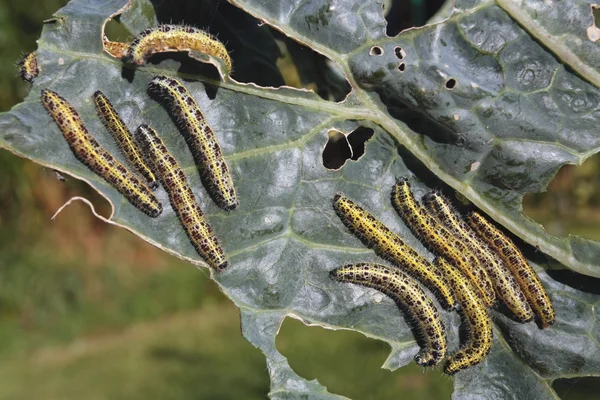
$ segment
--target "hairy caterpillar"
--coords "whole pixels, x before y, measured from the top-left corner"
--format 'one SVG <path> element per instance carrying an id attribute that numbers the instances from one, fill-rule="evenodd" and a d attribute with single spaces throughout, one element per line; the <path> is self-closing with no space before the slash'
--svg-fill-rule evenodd
<path id="1" fill-rule="evenodd" d="M 219 206 L 227 211 L 235 210 L 239 205 L 232 178 L 215 134 L 207 122 L 205 117 L 196 101 L 185 87 L 177 80 L 163 76 L 157 76 L 152 79 L 148 90 L 150 94 L 166 101 L 172 117 L 184 136 L 193 156 L 201 171 L 201 176 L 209 191 Z"/>
<path id="2" fill-rule="evenodd" d="M 157 183 L 156 178 L 151 170 L 147 165 L 131 133 L 114 108 L 107 97 L 100 91 L 96 91 L 93 95 L 93 99 L 95 104 L 97 113 L 103 123 L 108 130 L 119 144 L 121 149 L 130 163 L 134 168 L 147 182 L 151 188 L 157 187 Z"/>
<path id="3" fill-rule="evenodd" d="M 154 27 L 148 28 L 139 33 L 130 46 L 124 58 L 126 62 L 137 65 L 142 65 L 146 63 L 150 56 L 157 53 L 180 51 L 197 51 L 222 59 L 227 67 L 227 71 L 231 73 L 232 67 L 231 59 L 224 45 L 211 35 L 195 27 L 180 25 L 165 24 Z"/>
<path id="4" fill-rule="evenodd" d="M 491 318 L 485 305 L 480 297 L 478 292 L 464 275 L 457 269 L 452 266 L 442 257 L 437 257 L 435 263 L 444 273 L 453 288 L 457 301 L 460 305 L 459 313 L 463 322 L 466 326 L 467 334 L 467 341 L 461 345 L 460 349 L 449 357 L 444 366 L 444 373 L 451 375 L 461 370 L 480 363 L 489 353 L 491 349 L 493 336 L 493 326 Z"/>
<path id="5" fill-rule="evenodd" d="M 532 321 L 533 313 L 522 291 L 504 262 L 499 257 L 472 229 L 462 218 L 446 197 L 437 192 L 432 192 L 423 199 L 428 212 L 434 216 L 451 232 L 464 242 L 477 257 L 491 279 L 497 296 L 503 301 L 519 321 L 524 322 Z"/>
<path id="6" fill-rule="evenodd" d="M 455 302 L 451 289 L 443 275 L 437 268 L 408 245 L 385 225 L 364 209 L 343 194 L 339 193 L 334 196 L 333 206 L 339 217 L 350 230 L 361 238 L 367 245 L 372 247 L 380 256 L 389 260 L 416 278 L 437 295 L 443 307 L 449 309 L 454 308 Z"/>
<path id="7" fill-rule="evenodd" d="M 109 40 L 104 34 L 103 39 L 103 46 L 105 51 L 107 52 L 113 57 L 120 59 L 124 58 L 129 50 L 130 44 L 123 42 L 113 41 Z"/>
<path id="8" fill-rule="evenodd" d="M 34 79 L 38 76 L 39 70 L 35 51 L 24 54 L 19 60 L 17 65 L 18 73 L 21 79 L 29 83 L 33 83 Z"/>
<path id="9" fill-rule="evenodd" d="M 424 207 L 416 201 L 406 179 L 400 179 L 395 185 L 392 196 L 392 202 L 399 215 L 414 234 L 436 254 L 447 258 L 465 274 L 479 291 L 485 304 L 490 307 L 495 302 L 495 295 L 492 282 L 476 257 L 462 241 L 457 238 L 447 229 L 428 213 Z"/>
<path id="10" fill-rule="evenodd" d="M 162 206 L 150 188 L 140 180 L 96 141 L 90 134 L 76 111 L 63 97 L 48 89 L 44 89 L 41 93 L 42 104 L 60 128 L 75 157 L 91 170 L 111 184 L 117 190 L 132 204 L 151 217 L 157 217 L 162 211 Z"/>
<path id="11" fill-rule="evenodd" d="M 555 321 L 555 313 L 551 302 L 536 273 L 531 267 L 521 252 L 509 238 L 485 218 L 477 212 L 473 212 L 467 218 L 470 225 L 490 246 L 503 260 L 511 271 L 534 311 L 538 317 L 542 328 L 550 327 Z"/>
<path id="12" fill-rule="evenodd" d="M 398 269 L 376 264 L 360 263 L 344 265 L 330 272 L 331 278 L 336 281 L 356 284 L 367 287 L 373 288 L 385 294 L 395 301 L 399 308 L 408 315 L 409 319 L 414 322 L 422 345 L 421 349 L 414 359 L 417 364 L 425 366 L 433 366 L 443 359 L 446 353 L 446 346 L 445 327 L 434 304 L 415 280 Z"/>
<path id="13" fill-rule="evenodd" d="M 157 173 L 170 198 L 171 203 L 196 251 L 205 259 L 210 266 L 218 271 L 224 270 L 228 265 L 224 252 L 208 221 L 199 206 L 191 189 L 188 184 L 186 177 L 178 162 L 170 153 L 162 140 L 153 128 L 147 125 L 141 125 L 136 132 L 136 138 L 152 162 Z"/>

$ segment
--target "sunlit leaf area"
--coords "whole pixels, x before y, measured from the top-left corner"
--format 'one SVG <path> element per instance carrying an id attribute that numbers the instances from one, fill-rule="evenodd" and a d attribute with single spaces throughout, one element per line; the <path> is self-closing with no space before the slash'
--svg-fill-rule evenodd
<path id="1" fill-rule="evenodd" d="M 441 0 L 211 0 L 189 1 L 119 0 L 5 1 L 0 4 L 1 81 L 0 105 L 0 399 L 338 399 L 596 399 L 600 388 L 600 331 L 597 305 L 600 300 L 600 103 L 600 64 L 598 6 L 585 1 Z M 437 253 L 399 215 L 391 189 L 404 179 L 423 202 L 431 191 L 444 194 L 463 214 L 475 210 L 487 216 L 512 241 L 539 280 L 555 312 L 554 325 L 517 321 L 503 304 L 490 308 L 493 334 L 490 353 L 473 366 L 448 377 L 443 366 L 422 367 L 413 360 L 424 340 L 410 318 L 378 290 L 333 280 L 329 272 L 344 264 L 393 262 L 378 247 L 354 234 L 332 203 L 340 192 L 362 206 L 435 266 Z M 96 140 L 120 161 L 124 159 L 95 111 L 92 93 L 103 92 L 132 131 L 143 123 L 154 127 L 180 166 L 227 259 L 227 268 L 220 272 L 193 246 L 177 215 L 164 183 L 152 192 L 163 206 L 160 215 L 149 216 L 76 158 L 40 100 L 43 89 L 55 92 L 69 101 Z M 180 132 L 182 123 L 147 90 L 156 75 L 177 79 L 195 99 L 217 137 L 240 203 L 227 211 L 199 171 L 198 159 Z M 226 59 L 216 50 L 157 53 L 136 65 L 107 51 L 106 41 L 130 43 L 140 31 L 161 24 L 185 24 L 206 30 L 229 51 Z M 450 356 L 472 334 L 455 311 L 445 310 L 427 288 L 444 324 Z M 34 50 L 40 73 L 24 83 L 16 73 L 19 57 Z"/>

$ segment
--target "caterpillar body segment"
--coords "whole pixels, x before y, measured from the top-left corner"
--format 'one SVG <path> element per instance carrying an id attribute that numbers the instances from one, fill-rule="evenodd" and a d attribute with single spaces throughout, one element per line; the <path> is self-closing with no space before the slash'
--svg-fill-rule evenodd
<path id="1" fill-rule="evenodd" d="M 35 50 L 23 55 L 19 60 L 17 64 L 17 68 L 20 78 L 24 81 L 29 83 L 33 83 L 34 79 L 39 75 L 39 69 Z"/>
<path id="2" fill-rule="evenodd" d="M 128 52 L 130 47 L 129 43 L 114 41 L 109 40 L 104 34 L 103 39 L 103 44 L 104 50 L 108 53 L 113 57 L 119 59 L 124 59 Z"/>
<path id="3" fill-rule="evenodd" d="M 104 125 L 117 142 L 129 162 L 134 168 L 146 181 L 151 188 L 156 188 L 158 183 L 154 174 L 151 169 L 147 166 L 143 155 L 140 150 L 131 133 L 123 121 L 106 96 L 100 91 L 96 91 L 93 95 L 93 99 L 95 104 L 97 113 Z"/>
<path id="4" fill-rule="evenodd" d="M 526 297 L 531 307 L 538 318 L 542 328 L 550 327 L 555 321 L 555 313 L 552 303 L 538 277 L 521 252 L 509 238 L 493 224 L 480 214 L 476 212 L 472 212 L 467 218 L 470 225 L 478 235 L 484 239 L 496 253 L 500 256 L 512 273 Z"/>
<path id="5" fill-rule="evenodd" d="M 215 133 L 208 124 L 204 115 L 196 101 L 186 87 L 175 79 L 164 76 L 155 76 L 150 83 L 148 90 L 151 95 L 167 102 L 168 108 L 174 121 L 185 138 L 195 160 L 199 166 L 202 178 L 216 202 L 220 207 L 227 211 L 231 211 L 239 207 L 239 202 L 230 171 L 222 152 Z"/>
<path id="6" fill-rule="evenodd" d="M 477 258 L 461 240 L 456 237 L 433 217 L 427 211 L 421 204 L 417 202 L 406 179 L 399 179 L 394 188 L 392 195 L 392 204 L 409 229 L 433 252 L 439 256 L 445 257 L 465 274 L 480 293 L 484 302 L 488 306 L 493 305 L 496 299 L 493 284 Z"/>
<path id="7" fill-rule="evenodd" d="M 153 54 L 166 52 L 189 51 L 197 51 L 222 59 L 229 73 L 232 69 L 232 62 L 228 52 L 223 43 L 218 40 L 207 32 L 191 26 L 167 24 L 157 26 L 148 28 L 138 34 L 129 47 L 125 55 L 124 60 L 130 64 L 139 65 L 144 65 Z"/>
<path id="8" fill-rule="evenodd" d="M 361 263 L 344 265 L 330 272 L 331 277 L 334 281 L 351 283 L 375 289 L 389 296 L 409 318 L 413 322 L 422 345 L 421 349 L 415 357 L 415 363 L 424 366 L 433 366 L 439 363 L 445 356 L 447 347 L 444 324 L 434 304 L 415 280 L 397 268 L 388 267 L 380 264 Z"/>
<path id="9" fill-rule="evenodd" d="M 444 273 L 453 288 L 457 301 L 460 305 L 459 314 L 460 312 L 462 322 L 466 326 L 467 338 L 456 353 L 450 355 L 444 366 L 444 373 L 452 375 L 459 371 L 478 364 L 483 361 L 490 351 L 492 346 L 493 332 L 493 324 L 487 308 L 480 297 L 478 290 L 474 288 L 470 281 L 460 271 L 450 264 L 442 257 L 437 257 L 435 263 Z"/>
<path id="10" fill-rule="evenodd" d="M 132 204 L 151 217 L 157 217 L 162 211 L 162 206 L 150 188 L 139 179 L 97 142 L 88 131 L 77 112 L 63 97 L 48 89 L 44 89 L 41 93 L 41 100 L 44 107 L 57 124 L 76 158 L 88 167 L 92 171 L 106 180 Z"/>
<path id="11" fill-rule="evenodd" d="M 200 256 L 202 256 L 212 268 L 218 271 L 224 270 L 229 264 L 222 248 L 208 221 L 201 210 L 189 185 L 186 177 L 178 162 L 171 154 L 162 140 L 153 128 L 147 125 L 141 125 L 136 132 L 136 138 L 153 164 L 154 168 L 170 198 L 171 203 L 187 234 L 192 244 Z"/>
<path id="12" fill-rule="evenodd" d="M 391 261 L 397 266 L 421 282 L 436 295 L 445 309 L 451 309 L 456 305 L 451 289 L 442 273 L 431 263 L 423 257 L 384 224 L 378 220 L 370 213 L 342 193 L 338 193 L 334 197 L 332 206 L 344 224 L 354 233 L 358 236 L 380 256 Z"/>
<path id="13" fill-rule="evenodd" d="M 496 295 L 508 308 L 520 322 L 530 322 L 533 318 L 534 314 L 523 292 L 503 260 L 478 236 L 445 196 L 438 192 L 433 192 L 424 197 L 424 204 L 428 212 L 432 215 L 459 239 L 463 241 L 476 256 L 492 281 Z"/>

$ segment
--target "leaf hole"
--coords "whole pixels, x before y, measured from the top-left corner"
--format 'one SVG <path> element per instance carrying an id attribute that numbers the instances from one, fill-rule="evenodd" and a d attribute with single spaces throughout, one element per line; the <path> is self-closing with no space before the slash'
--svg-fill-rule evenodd
<path id="1" fill-rule="evenodd" d="M 561 237 L 571 234 L 583 236 L 589 239 L 600 240 L 600 152 L 590 157 L 581 166 L 564 165 L 548 185 L 546 191 L 542 193 L 527 193 L 523 200 L 523 212 L 529 217 L 542 225 L 549 234 Z"/>
<path id="2" fill-rule="evenodd" d="M 400 72 L 404 72 L 406 68 L 406 67 L 405 63 L 401 63 L 398 67 L 398 69 Z"/>
<path id="3" fill-rule="evenodd" d="M 383 12 L 384 16 L 387 16 L 392 8 L 392 4 L 393 0 L 383 0 L 381 3 L 381 8 Z"/>
<path id="4" fill-rule="evenodd" d="M 372 46 L 370 50 L 369 55 L 374 56 L 380 56 L 384 54 L 384 51 L 382 47 L 378 46 Z"/>
<path id="5" fill-rule="evenodd" d="M 591 7 L 592 14 L 594 19 L 594 26 L 597 26 L 595 27 L 600 28 L 600 5 L 596 4 L 592 4 Z"/>
<path id="6" fill-rule="evenodd" d="M 448 90 L 452 90 L 456 87 L 458 83 L 457 83 L 456 79 L 452 78 L 451 78 L 446 81 L 445 85 Z"/>
<path id="7" fill-rule="evenodd" d="M 366 151 L 366 144 L 372 137 L 374 133 L 372 129 L 360 126 L 362 127 L 359 127 L 348 135 L 348 142 L 350 146 L 352 153 L 351 160 L 356 161 L 360 159 L 364 155 Z"/>
<path id="8" fill-rule="evenodd" d="M 385 11 L 387 11 L 384 15 L 387 22 L 386 33 L 388 36 L 393 37 L 399 34 L 403 30 L 414 26 L 411 16 L 412 7 L 408 6 L 400 1 L 393 0 L 390 7 Z"/>
<path id="9" fill-rule="evenodd" d="M 356 129 L 347 135 L 339 130 L 331 129 L 328 133 L 329 138 L 322 155 L 324 167 L 331 170 L 339 170 L 349 159 L 355 161 L 359 159 L 363 156 L 366 150 L 366 143 L 373 135 L 373 129 L 360 126 Z"/>
<path id="10" fill-rule="evenodd" d="M 559 398 L 564 399 L 585 399 L 594 397 L 594 393 L 598 393 L 600 390 L 600 378 L 596 377 L 578 377 L 576 378 L 563 378 L 557 379 L 553 382 L 552 387 L 556 392 Z"/>
<path id="11" fill-rule="evenodd" d="M 452 381 L 443 376 L 441 369 L 429 369 L 425 375 L 422 368 L 413 362 L 391 373 L 381 367 L 390 353 L 390 346 L 385 342 L 368 338 L 357 332 L 345 330 L 331 330 L 313 326 L 309 327 L 294 319 L 286 317 L 276 338 L 276 348 L 287 358 L 292 369 L 305 379 L 318 379 L 330 392 L 340 394 L 355 399 L 381 399 L 396 398 L 399 391 L 408 398 L 449 398 L 452 391 Z M 353 314 L 346 317 L 345 323 L 352 323 Z M 367 318 L 364 310 L 360 313 Z M 376 310 L 370 312 L 375 315 Z"/>
<path id="12" fill-rule="evenodd" d="M 395 54 L 398 59 L 401 60 L 406 56 L 406 52 L 401 48 L 403 47 L 396 46 L 394 49 Z"/>
<path id="13" fill-rule="evenodd" d="M 275 41 L 279 48 L 281 55 L 277 60 L 277 66 L 282 75 L 286 85 L 297 88 L 302 88 L 315 91 L 319 96 L 326 100 L 341 101 L 350 93 L 351 87 L 342 71 L 337 64 L 308 47 L 303 45 L 276 31 L 271 31 L 276 39 Z"/>
<path id="14" fill-rule="evenodd" d="M 215 99 L 218 92 L 219 88 L 218 86 L 205 83 L 204 86 L 207 96 L 210 100 L 214 100 Z"/>
<path id="15" fill-rule="evenodd" d="M 588 37 L 591 41 L 596 42 L 600 39 L 600 6 L 596 4 L 591 4 L 591 12 L 593 20 L 591 26 L 587 28 L 587 33 Z"/>
<path id="16" fill-rule="evenodd" d="M 131 42 L 133 38 L 132 34 L 128 30 L 120 21 L 120 15 L 110 19 L 106 24 L 104 28 L 104 34 L 108 39 L 112 41 L 125 42 Z"/>

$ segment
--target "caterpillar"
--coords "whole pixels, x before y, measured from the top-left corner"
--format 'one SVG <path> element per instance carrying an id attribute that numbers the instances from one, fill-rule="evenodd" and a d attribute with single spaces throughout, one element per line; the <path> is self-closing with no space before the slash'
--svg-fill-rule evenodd
<path id="1" fill-rule="evenodd" d="M 447 347 L 445 333 L 445 327 L 434 304 L 415 280 L 398 269 L 376 264 L 360 263 L 344 265 L 330 272 L 330 276 L 334 281 L 351 283 L 375 289 L 389 296 L 409 318 L 415 325 L 421 344 L 421 349 L 414 359 L 417 364 L 424 366 L 434 366 L 445 357 Z"/>
<path id="2" fill-rule="evenodd" d="M 132 204 L 151 217 L 157 217 L 162 211 L 162 206 L 150 188 L 139 179 L 97 142 L 88 131 L 77 112 L 63 97 L 48 89 L 43 89 L 41 93 L 41 100 L 44 107 L 57 124 L 76 158 L 88 167 L 92 171 L 106 180 Z"/>
<path id="3" fill-rule="evenodd" d="M 459 310 L 463 324 L 466 325 L 467 337 L 466 341 L 461 345 L 458 351 L 449 357 L 444 366 L 444 372 L 450 376 L 461 370 L 479 364 L 488 355 L 491 349 L 493 336 L 493 326 L 492 321 L 486 306 L 480 297 L 479 292 L 462 273 L 451 265 L 442 257 L 438 257 L 435 262 L 435 265 L 442 270 L 454 291 L 457 301 L 461 306 Z"/>
<path id="4" fill-rule="evenodd" d="M 197 51 L 222 59 L 226 66 L 228 72 L 232 71 L 232 64 L 231 59 L 224 45 L 210 34 L 197 28 L 190 26 L 167 24 L 145 29 L 136 36 L 125 55 L 124 60 L 130 64 L 139 65 L 144 65 L 153 54 L 165 52 L 190 51 Z"/>
<path id="5" fill-rule="evenodd" d="M 128 43 L 109 40 L 105 34 L 103 37 L 103 46 L 105 51 L 115 58 L 122 59 L 125 57 L 130 47 Z"/>
<path id="6" fill-rule="evenodd" d="M 495 301 L 495 293 L 490 279 L 476 257 L 462 241 L 457 238 L 447 229 L 428 213 L 424 207 L 417 202 L 406 179 L 399 179 L 394 187 L 392 195 L 392 204 L 409 229 L 434 253 L 447 258 L 465 274 L 479 291 L 486 305 L 491 306 Z"/>
<path id="7" fill-rule="evenodd" d="M 435 217 L 454 235 L 465 243 L 478 259 L 492 281 L 496 294 L 520 322 L 530 322 L 533 318 L 533 313 L 522 291 L 504 262 L 499 257 L 473 230 L 462 218 L 447 198 L 438 192 L 432 192 L 424 197 L 424 204 L 428 212 Z"/>
<path id="8" fill-rule="evenodd" d="M 169 151 L 154 129 L 148 125 L 140 125 L 136 131 L 136 140 L 141 144 L 144 151 L 152 162 L 157 173 L 170 198 L 171 203 L 187 234 L 192 244 L 200 256 L 204 258 L 211 267 L 218 271 L 224 270 L 229 265 L 222 248 L 208 221 L 200 208 L 188 183 L 185 175 L 179 164 Z"/>
<path id="9" fill-rule="evenodd" d="M 235 210 L 239 205 L 236 192 L 230 172 L 214 132 L 207 122 L 205 117 L 197 103 L 188 90 L 178 80 L 162 76 L 155 76 L 150 83 L 148 88 L 149 94 L 160 100 L 165 100 L 172 117 L 184 136 L 194 158 L 200 169 L 202 178 L 216 202 L 220 207 L 227 211 Z"/>
<path id="10" fill-rule="evenodd" d="M 38 76 L 39 70 L 35 51 L 24 54 L 17 63 L 18 74 L 22 80 L 29 83 L 33 83 L 34 79 Z"/>
<path id="11" fill-rule="evenodd" d="M 375 218 L 372 214 L 365 210 L 342 193 L 334 195 L 333 208 L 346 226 L 369 246 L 373 248 L 382 257 L 389 260 L 419 280 L 437 296 L 445 309 L 452 309 L 455 305 L 455 300 L 449 285 L 440 271 L 381 222 Z"/>
<path id="12" fill-rule="evenodd" d="M 488 243 L 493 250 L 500 256 L 510 270 L 523 291 L 533 310 L 538 317 L 542 328 L 550 327 L 555 321 L 555 313 L 551 302 L 536 273 L 531 267 L 521 252 L 507 236 L 480 214 L 476 212 L 472 212 L 467 218 L 468 222 L 481 238 Z"/>
<path id="13" fill-rule="evenodd" d="M 155 175 L 147 165 L 131 133 L 114 108 L 107 97 L 100 91 L 96 91 L 93 95 L 93 99 L 95 104 L 97 113 L 104 125 L 116 140 L 131 165 L 146 181 L 151 188 L 155 189 L 158 185 Z"/>

